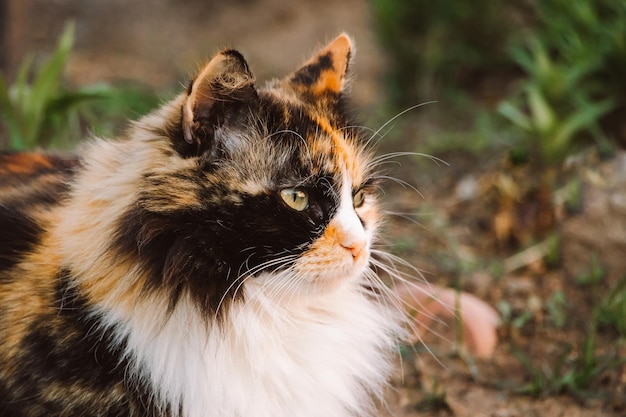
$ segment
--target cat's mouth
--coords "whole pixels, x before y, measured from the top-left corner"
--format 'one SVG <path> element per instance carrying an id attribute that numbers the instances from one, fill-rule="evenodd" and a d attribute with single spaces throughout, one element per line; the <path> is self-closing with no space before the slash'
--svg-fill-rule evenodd
<path id="1" fill-rule="evenodd" d="M 347 248 L 340 245 L 334 245 L 330 248 L 313 245 L 310 252 L 306 254 L 294 264 L 294 270 L 306 278 L 310 285 L 320 286 L 326 289 L 331 289 L 348 282 L 359 280 L 363 275 L 369 263 L 369 249 L 364 245 L 357 248 Z"/>
<path id="2" fill-rule="evenodd" d="M 332 292 L 345 285 L 361 282 L 369 266 L 370 252 L 368 245 L 363 245 L 357 248 L 347 248 L 335 243 L 331 245 L 326 245 L 318 240 L 312 244 L 308 250 L 296 257 L 288 257 L 267 262 L 272 266 L 266 266 L 263 270 L 259 270 L 246 282 L 253 287 L 263 288 L 274 297 L 289 299 L 327 294 Z"/>

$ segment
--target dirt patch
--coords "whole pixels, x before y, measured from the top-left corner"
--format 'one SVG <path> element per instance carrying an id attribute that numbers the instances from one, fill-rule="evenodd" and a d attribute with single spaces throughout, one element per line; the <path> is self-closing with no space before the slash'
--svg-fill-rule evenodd
<path id="1" fill-rule="evenodd" d="M 624 279 L 626 244 L 626 215 L 622 203 L 626 197 L 626 153 L 619 152 L 609 160 L 601 161 L 591 154 L 584 154 L 573 161 L 568 176 L 581 179 L 581 202 L 574 211 L 560 214 L 556 231 L 560 237 L 559 262 L 549 267 L 540 256 L 507 273 L 500 268 L 522 249 L 499 245 L 494 231 L 493 217 L 497 211 L 487 185 L 501 172 L 497 167 L 468 169 L 461 176 L 445 168 L 436 168 L 442 187 L 428 186 L 419 190 L 426 196 L 421 198 L 413 191 L 395 190 L 393 207 L 402 213 L 413 213 L 409 220 L 395 216 L 388 228 L 393 242 L 406 242 L 395 249 L 405 258 L 432 274 L 426 275 L 430 282 L 451 286 L 474 293 L 501 311 L 503 321 L 499 331 L 499 345 L 490 360 L 478 360 L 467 355 L 459 344 L 458 324 L 452 321 L 432 325 L 423 343 L 404 349 L 388 398 L 389 416 L 622 416 L 626 411 L 626 367 L 617 363 L 626 353 L 626 349 L 611 330 L 599 329 L 594 340 L 595 376 L 575 393 L 567 377 L 584 368 L 585 344 L 589 342 L 593 310 L 600 294 L 606 294 L 619 280 Z M 594 287 L 581 281 L 594 265 L 602 272 L 601 281 Z M 600 366 L 605 358 L 613 358 L 612 365 Z M 419 228 L 412 222 L 417 220 L 421 223 Z"/>

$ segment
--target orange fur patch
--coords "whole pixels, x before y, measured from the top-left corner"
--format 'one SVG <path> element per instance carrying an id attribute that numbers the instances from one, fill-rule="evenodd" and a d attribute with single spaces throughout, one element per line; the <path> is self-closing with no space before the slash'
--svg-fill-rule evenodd
<path id="1" fill-rule="evenodd" d="M 33 153 L 17 153 L 17 154 L 2 156 L 2 163 L 0 166 L 0 174 L 18 174 L 25 175 L 33 173 L 42 168 L 51 168 L 53 165 L 45 155 Z"/>
<path id="2" fill-rule="evenodd" d="M 360 167 L 362 163 L 359 157 L 359 153 L 355 146 L 350 143 L 341 131 L 334 128 L 327 117 L 320 115 L 315 115 L 314 120 L 331 139 L 331 146 L 334 159 L 340 163 L 339 169 L 345 167 L 354 184 L 360 184 L 363 179 L 363 173 Z"/>
<path id="3" fill-rule="evenodd" d="M 332 62 L 332 67 L 321 71 L 315 83 L 309 87 L 311 94 L 318 96 L 330 92 L 336 94 L 340 93 L 344 85 L 345 75 L 348 68 L 352 46 L 352 42 L 346 34 L 342 34 L 333 41 L 310 60 L 305 63 L 305 65 L 314 65 L 321 56 L 330 55 Z"/>
<path id="4" fill-rule="evenodd" d="M 0 329 L 10 329 L 10 331 L 1 331 L 4 335 L 0 342 L 1 350 L 6 355 L 10 357 L 19 355 L 21 343 L 24 337 L 32 331 L 34 323 L 44 317 L 54 313 L 55 303 L 55 287 L 56 281 L 49 278 L 56 276 L 60 266 L 60 257 L 46 243 L 50 239 L 43 239 L 42 250 L 33 253 L 14 269 L 12 275 L 16 280 L 0 285 L 0 304 L 4 313 L 0 316 Z M 15 365 L 12 361 L 8 361 L 6 366 Z M 21 279 L 26 276 L 30 279 Z"/>

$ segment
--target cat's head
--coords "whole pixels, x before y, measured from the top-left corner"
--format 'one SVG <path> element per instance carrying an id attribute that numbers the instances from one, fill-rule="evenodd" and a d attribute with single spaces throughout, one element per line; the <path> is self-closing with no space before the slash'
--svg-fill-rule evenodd
<path id="1" fill-rule="evenodd" d="M 162 155 L 143 175 L 140 194 L 132 209 L 120 219 L 117 246 L 139 258 L 150 274 L 146 285 L 153 290 L 168 288 L 176 299 L 187 292 L 206 310 L 213 313 L 224 304 L 241 297 L 243 285 L 272 285 L 276 293 L 322 294 L 363 280 L 380 216 L 376 196 L 377 177 L 372 168 L 367 132 L 352 124 L 345 109 L 346 80 L 353 50 L 351 39 L 343 33 L 288 76 L 258 88 L 247 63 L 239 52 L 230 49 L 220 52 L 202 68 L 183 94 L 159 111 L 140 122 L 139 128 L 151 132 L 151 141 L 167 139 Z"/>

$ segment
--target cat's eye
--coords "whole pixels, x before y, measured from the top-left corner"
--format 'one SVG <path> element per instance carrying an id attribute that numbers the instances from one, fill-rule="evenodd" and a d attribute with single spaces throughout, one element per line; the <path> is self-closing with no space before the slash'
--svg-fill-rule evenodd
<path id="1" fill-rule="evenodd" d="M 290 188 L 280 190 L 280 194 L 282 198 L 288 206 L 297 211 L 302 211 L 308 208 L 309 204 L 309 198 L 308 194 L 304 191 L 300 189 Z"/>
<path id="2" fill-rule="evenodd" d="M 360 189 L 354 194 L 353 199 L 353 204 L 355 208 L 358 208 L 362 206 L 365 200 L 365 194 L 363 189 Z"/>

